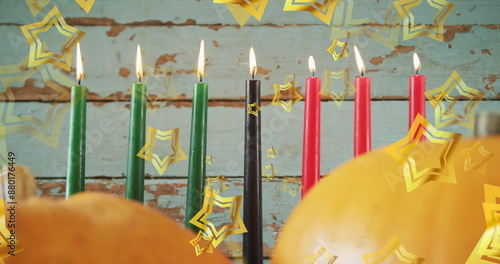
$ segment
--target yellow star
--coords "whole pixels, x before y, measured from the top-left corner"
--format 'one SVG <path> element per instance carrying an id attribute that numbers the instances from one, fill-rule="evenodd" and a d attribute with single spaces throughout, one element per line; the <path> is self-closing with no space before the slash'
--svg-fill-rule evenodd
<path id="1" fill-rule="evenodd" d="M 26 3 L 33 17 L 39 13 L 51 0 L 25 0 Z"/>
<path id="2" fill-rule="evenodd" d="M 430 181 L 434 181 L 450 183 L 456 183 L 456 177 L 453 162 L 453 157 L 456 147 L 460 140 L 462 135 L 460 134 L 436 130 L 424 117 L 418 114 L 406 137 L 393 144 L 385 149 L 399 164 L 403 166 L 403 173 L 406 185 L 407 192 L 414 190 L 426 183 Z M 426 145 L 427 149 L 423 150 L 419 145 L 423 136 L 433 143 L 433 145 Z"/>
<path id="3" fill-rule="evenodd" d="M 154 166 L 159 174 L 162 175 L 171 164 L 180 161 L 187 159 L 185 154 L 179 144 L 179 128 L 174 129 L 165 131 L 158 130 L 152 127 L 148 126 L 146 137 L 146 142 L 142 149 L 137 154 L 137 156 L 151 162 Z M 171 139 L 170 146 L 173 152 L 172 154 L 168 155 L 164 158 L 160 158 L 157 154 L 151 153 L 154 148 L 156 139 L 163 140 Z"/>
<path id="4" fill-rule="evenodd" d="M 284 6 L 283 11 L 308 11 L 310 12 L 319 19 L 326 24 L 329 25 L 332 19 L 335 9 L 338 0 L 327 0 L 323 1 L 311 0 L 287 0 Z"/>
<path id="5" fill-rule="evenodd" d="M 271 163 L 271 164 L 267 166 L 263 166 L 262 165 L 263 175 L 271 180 L 273 180 L 275 175 L 279 172 L 275 169 L 273 164 Z"/>
<path id="6" fill-rule="evenodd" d="M 303 99 L 303 98 L 297 91 L 295 85 L 296 81 L 295 80 L 295 75 L 286 75 L 286 79 L 284 85 L 274 84 L 274 90 L 275 94 L 271 103 L 273 105 L 280 105 L 289 113 L 290 113 L 295 103 Z M 283 93 L 286 93 L 290 99 L 286 101 L 281 99 Z"/>
<path id="7" fill-rule="evenodd" d="M 227 179 L 223 176 L 218 176 L 216 177 L 207 177 L 207 184 L 205 188 L 204 193 L 208 192 L 207 191 L 215 193 L 216 195 L 220 195 L 223 191 L 228 189 L 228 187 L 224 182 L 225 179 Z M 214 188 L 214 183 L 215 183 L 218 182 L 219 184 L 219 188 L 217 189 Z"/>
<path id="8" fill-rule="evenodd" d="M 351 80 L 350 76 L 350 72 L 349 67 L 341 71 L 336 72 L 324 70 L 324 78 L 325 82 L 321 90 L 321 95 L 330 97 L 335 103 L 339 108 L 341 106 L 347 97 L 354 94 L 356 90 L 354 85 Z M 331 89 L 334 79 L 343 79 L 344 84 L 346 88 L 338 94 Z"/>
<path id="9" fill-rule="evenodd" d="M 210 191 L 206 191 L 205 194 L 203 207 L 189 222 L 204 231 L 206 237 L 213 237 L 212 246 L 217 247 L 228 235 L 237 234 L 248 232 L 239 214 L 242 200 L 242 196 L 236 196 L 224 198 Z M 229 208 L 231 223 L 224 226 L 218 230 L 214 224 L 206 219 L 212 214 L 214 205 L 223 208 Z"/>
<path id="10" fill-rule="evenodd" d="M 293 197 L 295 197 L 297 194 L 302 188 L 302 184 L 300 183 L 300 179 L 299 179 L 295 177 L 284 177 L 283 183 L 284 183 L 283 187 L 282 187 L 281 191 L 286 192 L 287 192 Z M 297 185 L 293 188 L 290 188 L 290 184 L 292 184 Z"/>
<path id="11" fill-rule="evenodd" d="M 465 149 L 460 150 L 465 158 L 464 167 L 464 171 L 473 170 L 471 169 L 476 169 L 484 174 L 486 170 L 486 164 L 489 159 L 493 156 L 493 154 L 485 149 L 480 140 L 478 140 L 472 147 Z M 479 161 L 475 162 L 473 160 L 473 155 L 480 158 Z"/>
<path id="12" fill-rule="evenodd" d="M 267 157 L 276 158 L 276 156 L 278 153 L 278 152 L 274 147 L 270 147 L 272 148 L 266 150 L 267 156 Z"/>
<path id="13" fill-rule="evenodd" d="M 444 32 L 443 32 L 444 22 L 456 5 L 445 0 L 429 0 L 425 1 L 432 7 L 438 9 L 437 13 L 434 17 L 434 25 L 416 25 L 414 16 L 410 9 L 417 6 L 421 4 L 423 0 L 398 0 L 393 3 L 395 7 L 400 15 L 404 20 L 404 40 L 415 38 L 421 36 L 425 36 L 439 41 L 443 41 Z"/>
<path id="14" fill-rule="evenodd" d="M 354 6 L 354 0 L 339 0 L 333 16 L 331 39 L 348 38 L 358 36 L 366 36 L 383 45 L 391 49 L 392 49 L 399 43 L 400 25 L 402 21 L 401 17 L 392 4 L 388 5 L 383 23 L 370 18 L 353 19 Z"/>
<path id="15" fill-rule="evenodd" d="M 257 102 L 250 104 L 248 104 L 247 108 L 248 114 L 252 114 L 256 116 L 258 116 L 260 111 L 261 111 L 261 107 L 257 104 Z"/>
<path id="16" fill-rule="evenodd" d="M 89 13 L 92 8 L 93 4 L 94 4 L 95 0 L 75 0 L 86 13 Z"/>
<path id="17" fill-rule="evenodd" d="M 307 257 L 305 264 L 317 264 L 322 263 L 329 264 L 333 264 L 338 257 L 338 256 L 329 253 L 325 248 L 326 247 L 321 246 L 316 253 L 312 255 Z"/>
<path id="18" fill-rule="evenodd" d="M 381 250 L 367 254 L 361 256 L 365 263 L 368 264 L 386 263 L 385 260 L 388 260 L 387 263 L 394 263 L 398 260 L 408 264 L 417 264 L 424 263 L 425 259 L 422 258 L 407 251 L 402 244 L 398 237 L 394 235 L 384 246 Z"/>
<path id="19" fill-rule="evenodd" d="M 442 128 L 452 124 L 456 124 L 470 129 L 474 129 L 474 110 L 485 95 L 484 92 L 468 87 L 456 71 L 454 71 L 443 86 L 425 92 L 425 94 L 431 104 L 435 109 L 435 124 L 436 128 Z M 463 114 L 459 114 L 455 112 L 455 105 L 458 100 L 450 95 L 455 89 L 460 95 L 469 99 L 465 105 L 463 110 Z M 444 104 L 445 101 L 450 101 L 451 105 L 447 108 Z"/>
<path id="20" fill-rule="evenodd" d="M 48 63 L 51 63 L 68 71 L 70 70 L 72 54 L 72 50 L 85 34 L 84 32 L 77 29 L 66 24 L 64 19 L 56 6 L 41 20 L 43 21 L 25 25 L 20 27 L 30 46 L 29 65 L 31 67 Z M 62 45 L 60 54 L 48 51 L 42 51 L 42 43 L 39 38 L 39 34 L 48 31 L 53 26 L 55 26 L 59 33 L 67 37 L 66 41 Z"/>
<path id="21" fill-rule="evenodd" d="M 348 42 L 341 42 L 336 39 L 335 38 L 332 44 L 327 50 L 328 52 L 332 54 L 334 60 L 337 61 L 339 58 L 344 57 L 348 57 L 347 46 L 348 46 Z M 336 52 L 335 49 L 337 46 L 342 48 L 341 52 L 339 53 Z"/>
<path id="22" fill-rule="evenodd" d="M 171 65 L 163 67 L 153 67 L 144 63 L 143 62 L 143 67 L 144 75 L 143 82 L 148 85 L 148 89 L 150 89 L 148 93 L 150 100 L 148 100 L 147 105 L 148 112 L 152 115 L 159 109 L 161 105 L 161 101 L 165 99 L 174 99 L 178 97 L 178 92 L 174 86 L 172 82 L 172 74 L 174 70 L 173 66 Z M 165 89 L 165 91 L 153 97 L 151 92 L 154 92 L 155 87 L 159 87 Z"/>
<path id="23" fill-rule="evenodd" d="M 205 159 L 205 163 L 210 164 L 208 165 L 212 165 L 215 160 L 212 155 L 208 155 L 210 156 L 206 156 Z"/>
<path id="24" fill-rule="evenodd" d="M 190 240 L 189 242 L 195 249 L 195 253 L 197 257 L 203 253 L 213 253 L 213 248 L 212 243 L 213 241 L 213 237 L 207 237 L 205 236 L 203 231 L 199 231 L 197 235 L 194 239 Z M 208 241 L 206 246 L 205 247 L 201 247 L 200 244 L 200 242 L 201 240 Z"/>
<path id="25" fill-rule="evenodd" d="M 62 129 L 63 119 L 70 108 L 69 104 L 59 102 L 69 99 L 70 95 L 67 87 L 75 84 L 75 81 L 62 74 L 52 67 L 45 65 L 36 67 L 28 68 L 28 58 L 26 58 L 18 64 L 4 66 L 0 66 L 0 101 L 4 102 L 0 107 L 0 136 L 11 134 L 23 133 L 28 134 L 41 142 L 54 149 L 58 147 L 60 133 Z M 16 113 L 21 108 L 15 108 L 15 99 L 10 85 L 16 83 L 25 82 L 29 79 L 34 77 L 37 72 L 43 77 L 46 86 L 58 93 L 51 104 L 46 104 L 46 115 L 44 119 L 39 119 L 31 114 Z"/>
<path id="26" fill-rule="evenodd" d="M 234 8 L 230 8 L 230 6 L 238 6 L 246 11 L 246 13 L 254 17 L 260 21 L 265 10 L 268 2 L 268 0 L 214 0 L 213 3 L 217 3 L 226 4 L 226 5 L 240 25 L 243 26 L 247 20 L 249 16 L 241 16 L 241 12 L 238 8 L 237 12 Z"/>

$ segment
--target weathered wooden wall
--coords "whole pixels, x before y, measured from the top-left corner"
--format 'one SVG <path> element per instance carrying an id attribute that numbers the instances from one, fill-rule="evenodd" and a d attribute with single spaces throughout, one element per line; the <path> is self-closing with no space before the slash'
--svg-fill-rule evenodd
<path id="1" fill-rule="evenodd" d="M 216 161 L 207 167 L 208 176 L 225 175 L 230 188 L 223 195 L 238 195 L 242 193 L 244 98 L 244 80 L 248 78 L 248 50 L 250 45 L 255 47 L 264 103 L 262 113 L 264 150 L 273 147 L 279 152 L 275 160 L 264 155 L 263 166 L 273 163 L 278 171 L 277 178 L 271 181 L 264 180 L 264 225 L 265 255 L 269 257 L 280 229 L 299 198 L 282 191 L 283 177 L 300 176 L 301 170 L 303 102 L 298 102 L 289 114 L 279 106 L 270 105 L 274 93 L 272 84 L 283 84 L 286 74 L 295 74 L 300 89 L 308 76 L 307 57 L 314 54 L 320 78 L 323 70 L 339 71 L 349 67 L 352 80 L 357 74 L 353 56 L 334 61 L 326 49 L 333 43 L 330 37 L 332 29 L 307 12 L 283 12 L 284 1 L 270 0 L 261 22 L 251 18 L 243 28 L 239 26 L 225 6 L 208 0 L 145 0 L 141 1 L 119 0 L 97 0 L 90 13 L 86 13 L 73 1 L 52 1 L 33 18 L 24 1 L 0 1 L 0 76 L 2 96 L 0 123 L 8 135 L 0 137 L 0 152 L 11 151 L 16 153 L 18 163 L 29 165 L 37 176 L 40 195 L 64 196 L 68 137 L 68 87 L 74 83 L 74 65 L 69 73 L 50 65 L 40 66 L 31 73 L 21 62 L 29 54 L 29 46 L 19 26 L 39 21 L 55 6 L 59 8 L 67 23 L 87 33 L 81 42 L 86 76 L 83 82 L 90 90 L 88 106 L 87 189 L 123 194 L 129 118 L 129 97 L 127 91 L 135 80 L 135 46 L 141 43 L 145 68 L 150 73 L 146 78 L 153 107 L 148 112 L 147 124 L 161 130 L 181 128 L 180 145 L 187 154 L 190 123 L 192 86 L 196 79 L 193 73 L 196 64 L 199 41 L 205 38 L 207 59 L 206 80 L 210 85 L 208 155 L 213 155 Z M 400 36 L 395 49 L 390 49 L 367 36 L 354 36 L 340 41 L 349 41 L 349 54 L 356 43 L 364 56 L 368 76 L 372 77 L 373 117 L 373 145 L 377 148 L 390 144 L 407 134 L 407 77 L 413 74 L 411 57 L 414 51 L 419 54 L 423 65 L 421 73 L 427 75 L 428 90 L 442 86 L 455 69 L 468 86 L 486 92 L 486 97 L 475 110 L 500 110 L 499 69 L 500 21 L 498 17 L 500 2 L 495 0 L 452 0 L 457 5 L 445 21 L 443 43 L 423 36 L 406 41 Z M 322 104 L 322 175 L 352 158 L 353 103 L 350 97 L 340 108 L 326 97 Z M 187 159 L 172 165 L 163 175 L 159 175 L 151 164 L 147 163 L 146 204 L 157 208 L 182 223 L 184 217 L 187 165 Z M 376 23 L 362 25 L 345 25 L 352 28 L 379 29 L 389 27 L 383 22 L 386 11 L 393 1 L 383 0 L 340 0 L 334 16 L 341 16 L 346 5 L 353 5 L 353 18 L 372 18 Z M 40 36 L 50 50 L 58 51 L 64 38 L 53 28 Z M 415 11 L 416 23 L 432 23 L 436 11 L 424 2 Z M 237 235 L 227 239 L 225 249 L 229 256 L 237 257 L 241 255 L 240 245 L 241 237 Z M 472 130 L 454 125 L 443 129 L 472 135 Z M 41 121 L 37 123 L 33 119 L 5 120 L 7 114 L 30 116 Z M 154 150 L 161 154 L 168 154 L 168 146 L 159 142 Z M 9 133 L 12 125 L 26 125 L 21 132 Z M 434 119 L 433 108 L 428 104 L 429 121 Z M 48 80 L 52 80 L 63 87 L 58 90 Z M 465 102 L 461 101 L 454 107 L 463 109 Z M 223 215 L 213 220 L 223 222 Z M 343 84 L 339 81 L 333 84 L 337 87 Z M 8 86 L 13 93 L 5 93 Z M 393 27 L 402 33 L 402 27 Z M 338 93 L 344 88 L 334 88 Z"/>

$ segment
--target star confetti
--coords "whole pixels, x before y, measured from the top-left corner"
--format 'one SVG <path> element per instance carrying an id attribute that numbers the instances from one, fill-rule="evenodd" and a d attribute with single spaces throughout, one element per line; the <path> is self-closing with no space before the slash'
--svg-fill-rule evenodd
<path id="1" fill-rule="evenodd" d="M 460 150 L 465 158 L 464 167 L 464 171 L 472 170 L 474 169 L 479 171 L 484 174 L 486 170 L 486 164 L 489 159 L 494 155 L 485 149 L 484 145 L 483 145 L 479 139 L 472 147 Z"/>
<path id="2" fill-rule="evenodd" d="M 89 13 L 92 8 L 92 7 L 94 4 L 95 0 L 75 0 L 78 5 L 87 13 Z"/>
<path id="3" fill-rule="evenodd" d="M 452 124 L 456 124 L 469 129 L 474 129 L 474 110 L 485 95 L 485 92 L 468 87 L 456 71 L 454 71 L 443 86 L 425 92 L 425 94 L 431 104 L 435 110 L 435 124 L 436 128 L 442 128 Z M 455 90 L 463 97 L 468 99 L 463 109 L 463 114 L 456 111 L 456 106 L 458 99 L 449 95 Z M 449 106 L 445 107 L 447 103 Z"/>
<path id="4" fill-rule="evenodd" d="M 313 0 L 286 0 L 285 5 L 282 11 L 308 11 L 319 19 L 326 24 L 329 25 L 331 21 L 337 4 L 337 0 L 327 0 L 323 1 Z"/>
<path id="5" fill-rule="evenodd" d="M 426 183 L 431 181 L 435 181 L 449 183 L 456 183 L 456 177 L 453 162 L 453 156 L 457 145 L 460 141 L 462 135 L 460 134 L 436 130 L 427 120 L 419 114 L 412 125 L 406 137 L 391 145 L 385 149 L 399 164 L 403 166 L 403 171 L 407 192 L 414 190 Z M 429 149 L 423 149 L 418 146 L 423 136 L 433 143 L 426 145 Z M 434 153 L 439 155 L 432 155 Z"/>
<path id="6" fill-rule="evenodd" d="M 341 71 L 336 72 L 324 70 L 324 78 L 325 82 L 321 90 L 321 95 L 330 97 L 335 103 L 339 108 L 348 96 L 353 95 L 356 91 L 356 89 L 350 78 L 350 72 L 349 67 Z M 345 87 L 345 89 L 338 94 L 331 89 L 334 79 L 342 79 Z"/>
<path id="7" fill-rule="evenodd" d="M 213 248 L 212 244 L 213 240 L 213 237 L 207 237 L 205 236 L 203 231 L 199 231 L 197 235 L 194 239 L 190 240 L 189 243 L 195 248 L 195 252 L 196 256 L 198 256 L 204 253 L 213 253 Z M 202 247 L 200 241 L 205 241 L 205 247 Z"/>
<path id="8" fill-rule="evenodd" d="M 275 175 L 279 172 L 275 169 L 273 164 L 271 162 L 271 164 L 266 166 L 262 166 L 263 174 L 263 176 L 269 178 L 269 180 L 273 180 Z"/>
<path id="9" fill-rule="evenodd" d="M 331 39 L 342 38 L 348 38 L 358 36 L 366 36 L 379 43 L 391 49 L 398 45 L 400 32 L 400 24 L 403 22 L 401 17 L 392 4 L 388 5 L 383 21 L 376 21 L 375 19 L 367 17 L 365 18 L 353 19 L 355 10 L 354 9 L 361 6 L 354 5 L 354 0 L 338 0 L 333 17 Z"/>
<path id="10" fill-rule="evenodd" d="M 210 191 L 217 195 L 220 195 L 223 191 L 228 189 L 228 186 L 223 182 L 227 179 L 223 176 L 219 176 L 215 177 L 207 177 L 206 182 L 207 180 L 207 183 L 205 187 L 204 193 L 206 192 L 210 192 Z M 217 188 L 218 189 L 214 188 L 214 183 L 218 183 L 219 187 Z"/>
<path id="11" fill-rule="evenodd" d="M 300 190 L 302 189 L 302 185 L 299 178 L 295 177 L 284 177 L 283 183 L 284 183 L 283 187 L 282 187 L 281 191 L 289 193 L 292 197 L 295 197 Z M 295 185 L 295 187 L 291 187 L 291 185 Z"/>
<path id="12" fill-rule="evenodd" d="M 278 153 L 278 152 L 274 147 L 270 147 L 272 148 L 266 150 L 267 156 L 267 157 L 276 158 L 276 156 Z"/>
<path id="13" fill-rule="evenodd" d="M 179 138 L 180 128 L 164 131 L 158 130 L 152 127 L 148 126 L 146 137 L 146 142 L 142 149 L 138 152 L 137 156 L 151 162 L 161 176 L 171 164 L 180 161 L 187 159 L 186 155 L 182 149 L 179 144 Z M 162 140 L 166 140 L 170 139 L 170 146 L 173 153 L 161 158 L 156 154 L 152 152 L 155 147 L 156 139 Z"/>
<path id="14" fill-rule="evenodd" d="M 33 17 L 39 13 L 51 0 L 25 0 L 26 3 Z"/>
<path id="15" fill-rule="evenodd" d="M 286 79 L 284 85 L 274 84 L 274 90 L 275 94 L 271 104 L 281 106 L 289 113 L 290 113 L 295 103 L 303 99 L 303 98 L 297 91 L 295 84 L 296 83 L 295 79 L 295 75 L 286 75 Z M 286 93 L 290 99 L 285 101 L 281 97 Z"/>
<path id="16" fill-rule="evenodd" d="M 65 70 L 69 71 L 71 66 L 72 51 L 76 44 L 81 41 L 85 33 L 71 26 L 67 25 L 56 5 L 40 22 L 25 25 L 20 27 L 30 46 L 29 65 L 31 67 L 48 63 L 51 63 Z M 42 43 L 39 37 L 40 34 L 48 31 L 54 26 L 61 35 L 67 37 L 61 47 L 61 55 L 51 51 L 42 51 Z"/>
<path id="17" fill-rule="evenodd" d="M 163 67 L 153 67 L 144 63 L 143 64 L 143 68 L 144 74 L 143 83 L 148 84 L 149 93 L 148 95 L 150 98 L 147 103 L 148 112 L 152 115 L 160 108 L 161 100 L 165 98 L 177 98 L 179 93 L 174 86 L 172 82 L 173 79 L 172 76 L 174 69 L 172 65 Z M 162 91 L 158 95 L 153 97 L 152 93 L 156 87 L 160 87 Z"/>
<path id="18" fill-rule="evenodd" d="M 248 114 L 252 114 L 256 116 L 258 116 L 260 111 L 261 111 L 261 107 L 259 106 L 257 102 L 250 104 L 248 104 L 247 108 Z"/>
<path id="19" fill-rule="evenodd" d="M 466 264 L 493 263 L 499 263 L 500 261 L 500 210 L 500 206 L 497 202 L 500 198 L 500 187 L 492 185 L 486 184 L 484 185 L 485 203 L 483 203 L 483 208 L 486 224 L 486 229 L 467 261 Z"/>
<path id="20" fill-rule="evenodd" d="M 255 18 L 260 21 L 267 6 L 268 0 L 214 0 L 213 3 L 227 4 L 226 5 L 240 25 L 241 27 L 245 24 L 249 17 L 249 16 L 253 16 Z M 245 13 L 242 13 L 244 9 Z"/>
<path id="21" fill-rule="evenodd" d="M 307 257 L 305 262 L 302 263 L 309 264 L 333 264 L 338 257 L 338 256 L 329 253 L 325 248 L 326 247 L 321 246 L 316 253 L 312 255 Z"/>
<path id="22" fill-rule="evenodd" d="M 444 32 L 443 34 L 444 22 L 456 5 L 445 0 L 396 0 L 393 4 L 404 21 L 404 40 L 415 38 L 421 36 L 425 36 L 439 41 L 443 41 Z M 432 7 L 438 10 L 434 18 L 434 25 L 416 24 L 414 15 L 410 10 L 418 6 L 423 2 L 428 3 Z"/>
<path id="23" fill-rule="evenodd" d="M 204 235 L 212 241 L 211 245 L 215 248 L 229 235 L 238 234 L 248 232 L 239 214 L 242 201 L 242 196 L 222 197 L 210 191 L 206 191 L 204 197 L 204 202 L 203 207 L 189 222 L 204 231 Z M 218 230 L 215 225 L 206 219 L 213 213 L 214 206 L 217 206 L 221 208 L 229 208 L 229 216 L 231 220 L 231 223 L 225 225 Z"/>
<path id="24" fill-rule="evenodd" d="M 70 109 L 70 105 L 60 102 L 66 100 L 70 97 L 69 91 L 67 87 L 74 85 L 75 81 L 57 71 L 56 68 L 45 65 L 28 68 L 28 57 L 17 64 L 4 66 L 0 66 L 0 101 L 3 102 L 0 106 L 0 136 L 4 136 L 10 134 L 24 133 L 29 135 L 52 148 L 57 149 L 62 128 L 63 120 Z M 33 115 L 31 112 L 25 113 L 16 112 L 23 108 L 15 108 L 16 104 L 12 87 L 14 83 L 26 82 L 30 79 L 37 79 L 36 74 L 40 74 L 44 81 L 44 85 L 51 90 L 55 94 L 50 98 L 52 103 L 48 104 L 44 104 L 44 108 L 38 110 L 45 114 L 45 118 L 39 118 L 40 115 Z"/>
<path id="25" fill-rule="evenodd" d="M 334 61 L 337 61 L 339 58 L 344 57 L 348 57 L 348 54 L 347 49 L 348 43 L 346 42 L 341 42 L 336 39 L 334 39 L 332 44 L 327 50 L 328 52 L 332 54 Z M 335 51 L 336 47 L 341 47 L 342 49 L 340 53 L 339 53 Z"/>
<path id="26" fill-rule="evenodd" d="M 206 156 L 205 159 L 205 163 L 210 164 L 208 165 L 212 165 L 215 160 L 212 155 L 208 155 L 210 156 Z"/>
<path id="27" fill-rule="evenodd" d="M 418 256 L 407 251 L 402 244 L 398 237 L 394 235 L 384 246 L 381 250 L 367 254 L 361 256 L 366 264 L 388 263 L 393 263 L 400 262 L 410 264 L 419 264 L 424 263 L 425 259 Z"/>

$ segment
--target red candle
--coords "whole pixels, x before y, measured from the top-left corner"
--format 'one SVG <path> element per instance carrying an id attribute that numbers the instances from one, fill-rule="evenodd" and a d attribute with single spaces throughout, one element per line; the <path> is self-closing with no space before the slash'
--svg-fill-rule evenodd
<path id="1" fill-rule="evenodd" d="M 354 157 L 365 153 L 371 151 L 371 111 L 370 78 L 364 76 L 365 72 L 365 67 L 358 50 L 356 46 L 354 46 L 357 64 L 362 77 L 355 78 L 355 84 L 356 90 L 354 104 Z"/>
<path id="2" fill-rule="evenodd" d="M 409 120 L 408 118 L 409 124 L 409 128 L 411 127 L 414 120 L 418 114 L 422 115 L 425 119 L 426 115 L 426 110 L 425 105 L 426 101 L 425 97 L 426 77 L 423 75 L 419 75 L 419 71 L 421 67 L 420 61 L 418 55 L 414 52 L 413 60 L 414 64 L 414 68 L 417 74 L 410 76 L 409 81 Z"/>
<path id="3" fill-rule="evenodd" d="M 313 57 L 309 56 L 309 67 L 313 77 L 307 78 L 306 82 L 305 108 L 304 115 L 303 154 L 302 173 L 302 183 L 303 187 L 302 192 L 302 198 L 320 179 L 320 135 L 321 125 L 320 121 L 321 107 L 321 97 L 320 93 L 321 89 L 321 79 L 317 77 L 314 77 L 315 69 L 315 65 Z"/>

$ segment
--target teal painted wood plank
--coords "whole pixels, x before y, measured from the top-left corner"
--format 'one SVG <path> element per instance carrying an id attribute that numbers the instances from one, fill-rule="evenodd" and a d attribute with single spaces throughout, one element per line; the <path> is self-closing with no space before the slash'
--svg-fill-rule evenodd
<path id="1" fill-rule="evenodd" d="M 300 193 L 294 197 L 288 193 L 281 191 L 284 185 L 281 178 L 271 181 L 264 180 L 263 185 L 263 238 L 266 258 L 270 256 L 279 232 L 292 210 L 300 200 Z M 145 195 L 145 204 L 150 207 L 155 208 L 165 215 L 173 219 L 181 225 L 184 223 L 184 218 L 187 188 L 187 183 L 185 179 L 161 179 L 156 180 L 146 180 Z M 110 180 L 102 179 L 98 180 L 86 180 L 86 191 L 98 191 L 123 196 L 125 180 L 121 179 Z M 37 182 L 38 187 L 37 194 L 41 196 L 64 198 L 65 186 L 65 181 L 61 180 L 39 180 Z M 241 257 L 241 250 L 242 234 L 228 236 L 225 240 L 225 243 L 219 247 L 228 255 L 234 257 Z M 242 179 L 228 179 L 224 182 L 228 185 L 228 189 L 222 192 L 220 196 L 227 197 L 241 195 L 243 192 Z M 227 222 L 229 216 L 228 211 L 221 208 L 215 208 L 214 212 L 206 219 L 216 226 L 221 226 Z"/>
<path id="2" fill-rule="evenodd" d="M 191 98 L 193 84 L 197 81 L 193 73 L 196 63 L 200 38 L 204 38 L 207 44 L 206 81 L 210 85 L 209 98 L 239 99 L 244 96 L 244 80 L 250 78 L 248 67 L 248 51 L 251 44 L 255 48 L 259 70 L 257 77 L 262 80 L 263 95 L 273 96 L 273 84 L 283 84 L 286 74 L 296 74 L 297 87 L 303 87 L 305 79 L 310 76 L 307 61 L 308 55 L 315 55 L 318 76 L 322 77 L 324 70 L 339 71 L 345 68 L 350 68 L 352 82 L 358 74 L 351 45 L 358 44 L 373 84 L 372 94 L 374 98 L 407 98 L 407 78 L 415 73 L 412 67 L 412 53 L 418 51 L 423 65 L 421 73 L 427 76 L 428 89 L 442 86 L 455 69 L 468 86 L 485 91 L 488 98 L 497 98 L 500 92 L 498 63 L 500 56 L 497 46 L 500 39 L 500 30 L 476 26 L 468 33 L 456 34 L 452 42 L 444 43 L 422 37 L 408 41 L 395 52 L 365 37 L 355 38 L 348 43 L 351 56 L 335 61 L 326 50 L 331 44 L 329 28 L 321 26 L 302 27 L 247 27 L 240 29 L 230 27 L 214 30 L 207 27 L 177 27 L 128 27 L 116 37 L 107 37 L 108 27 L 79 27 L 88 34 L 82 40 L 82 51 L 85 62 L 86 77 L 83 82 L 94 96 L 88 100 L 111 99 L 123 99 L 132 83 L 137 80 L 135 73 L 135 52 L 137 44 L 141 44 L 146 75 L 145 79 L 150 93 L 164 99 L 169 98 L 178 99 Z M 29 47 L 17 26 L 0 26 L 0 41 L 10 44 L 1 47 L 2 65 L 17 64 L 29 54 Z M 14 88 L 15 96 L 23 96 L 27 100 L 49 100 L 32 91 Z M 59 47 L 61 39 L 49 31 L 45 39 L 49 47 Z M 34 74 L 31 78 L 38 80 L 34 84 L 38 87 L 44 87 L 41 74 Z M 27 88 L 23 81 L 10 86 Z M 66 78 L 74 83 L 74 72 Z M 340 79 L 334 85 L 344 87 Z"/>
<path id="3" fill-rule="evenodd" d="M 91 17 L 100 18 L 104 17 L 119 23 L 131 23 L 140 21 L 157 20 L 164 22 L 170 21 L 179 24 L 185 23 L 189 19 L 195 20 L 199 24 L 219 24 L 238 25 L 231 14 L 223 4 L 215 4 L 210 0 L 197 1 L 193 0 L 185 0 L 181 1 L 171 0 L 166 1 L 158 0 L 145 0 L 140 2 L 129 0 L 97 0 L 89 14 L 85 13 L 74 1 L 52 1 L 37 17 L 43 17 L 43 11 L 48 12 L 52 6 L 57 5 L 65 17 Z M 461 0 L 449 1 L 457 5 L 446 22 L 450 25 L 475 24 L 490 24 L 498 21 L 496 11 L 500 6 L 499 2 L 492 0 L 481 0 L 475 1 Z M 268 4 L 260 22 L 253 18 L 249 18 L 248 25 L 277 24 L 318 24 L 323 23 L 308 12 L 282 12 L 285 0 L 271 0 Z M 366 0 L 358 1 L 344 0 L 338 2 L 354 5 L 353 18 L 371 18 L 380 24 L 384 23 L 384 17 L 387 9 L 394 1 L 382 0 L 378 1 Z M 0 22 L 7 23 L 27 23 L 32 20 L 31 14 L 24 1 L 1 1 L 0 9 L 4 13 L 0 17 Z M 433 23 L 432 19 L 438 10 L 429 6 L 424 2 L 419 10 L 413 10 L 418 18 L 422 17 L 422 22 L 417 21 L 417 23 Z M 321 4 L 325 1 L 317 1 Z"/>
<path id="4" fill-rule="evenodd" d="M 117 177 L 124 175 L 126 163 L 129 111 L 124 103 L 111 102 L 98 106 L 88 103 L 87 146 L 87 166 L 86 175 L 90 177 L 98 176 Z M 303 122 L 303 101 L 296 104 L 290 115 L 279 106 L 271 105 L 264 106 L 262 112 L 262 131 L 263 165 L 274 164 L 279 176 L 295 176 L 301 174 L 302 136 Z M 207 154 L 214 156 L 215 162 L 207 167 L 207 175 L 243 176 L 243 138 L 244 110 L 241 103 L 238 107 L 216 106 L 209 107 Z M 60 137 L 55 136 L 38 139 L 28 134 L 15 134 L 6 136 L 7 151 L 16 152 L 17 163 L 29 165 L 38 177 L 65 177 L 66 171 L 68 128 L 68 114 L 58 121 L 61 126 Z M 353 102 L 345 102 L 339 109 L 332 101 L 322 103 L 322 175 L 326 173 L 352 158 L 353 112 Z M 407 101 L 377 101 L 372 103 L 373 147 L 377 148 L 391 144 L 406 135 L 408 106 Z M 162 130 L 180 128 L 180 145 L 186 154 L 189 147 L 189 132 L 191 108 L 180 106 L 162 106 L 153 114 L 148 113 L 147 125 Z M 25 103 L 17 102 L 14 106 L 14 115 L 30 115 L 45 122 L 50 105 L 46 103 Z M 172 164 L 163 175 L 171 177 L 186 177 L 188 161 L 184 160 Z M 173 153 L 170 147 L 170 141 L 157 140 L 153 152 L 162 157 Z M 500 111 L 500 101 L 482 101 L 475 111 L 492 110 Z M 473 131 L 453 124 L 444 130 L 471 135 Z M 160 176 L 150 162 L 146 162 L 146 173 L 153 177 Z M 267 157 L 265 150 L 273 147 L 279 152 L 275 159 Z M 429 120 L 434 124 L 434 115 L 432 107 L 428 103 L 427 108 Z M 30 124 L 30 130 L 49 135 L 53 132 L 44 132 L 40 127 Z M 454 109 L 462 109 L 466 102 L 459 101 Z M 57 149 L 51 149 L 48 143 L 58 143 Z M 0 103 L 0 107 L 5 107 L 5 103 Z M 7 129 L 14 124 L 6 124 Z M 52 127 L 58 127 L 56 122 Z"/>

